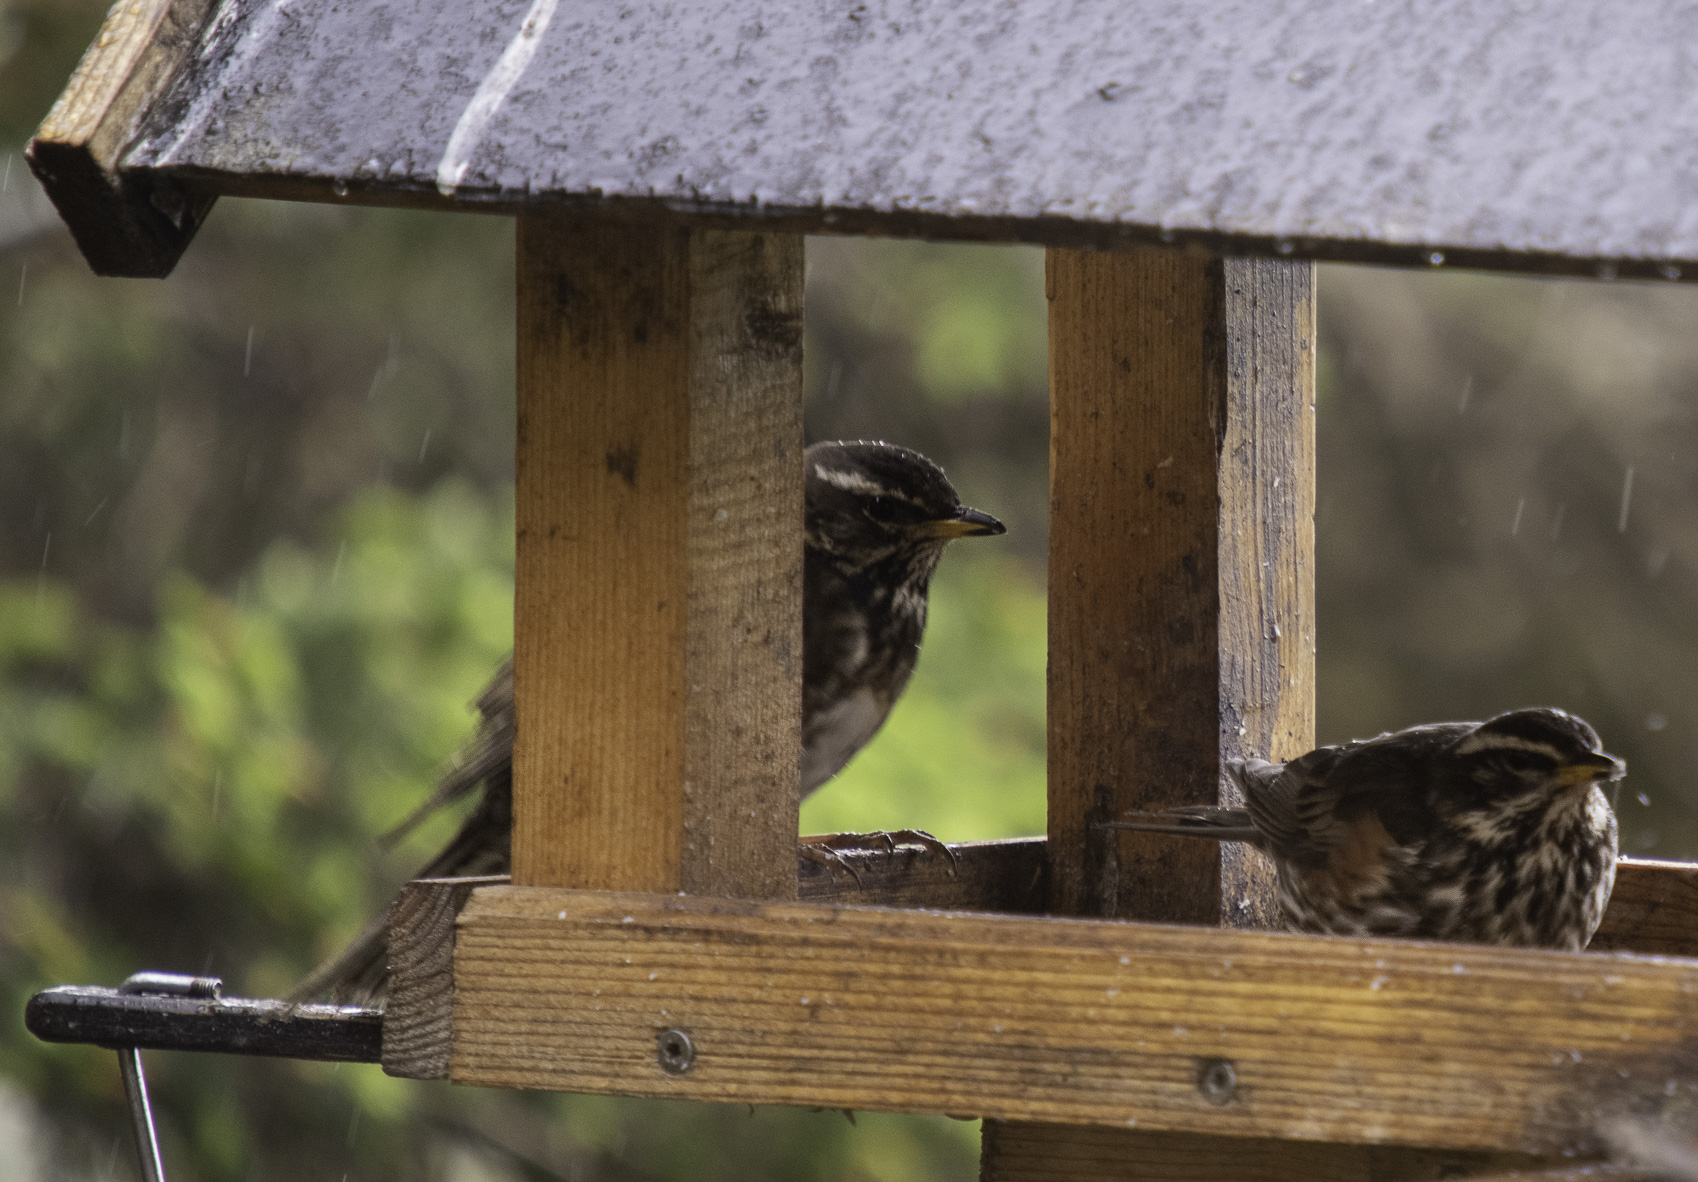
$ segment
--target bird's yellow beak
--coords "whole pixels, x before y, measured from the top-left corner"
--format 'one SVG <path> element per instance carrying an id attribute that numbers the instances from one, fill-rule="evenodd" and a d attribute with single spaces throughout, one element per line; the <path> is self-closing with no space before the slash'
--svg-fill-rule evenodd
<path id="1" fill-rule="evenodd" d="M 955 516 L 920 523 L 914 530 L 923 538 L 944 540 L 972 536 L 994 536 L 1006 533 L 1006 527 L 997 519 L 976 509 L 962 507 Z"/>
<path id="2" fill-rule="evenodd" d="M 1558 779 L 1567 786 L 1579 786 L 1593 783 L 1598 780 L 1616 780 L 1625 774 L 1625 762 L 1605 753 L 1593 752 L 1575 760 L 1559 770 L 1557 774 Z"/>

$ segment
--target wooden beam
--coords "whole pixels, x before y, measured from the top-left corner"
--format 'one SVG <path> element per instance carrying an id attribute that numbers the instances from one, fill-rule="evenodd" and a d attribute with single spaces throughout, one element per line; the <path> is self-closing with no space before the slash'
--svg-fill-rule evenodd
<path id="1" fill-rule="evenodd" d="M 1219 765 L 1226 756 L 1293 757 L 1314 743 L 1314 269 L 1309 263 L 1224 259 L 1190 252 L 1138 249 L 1121 253 L 1050 250 L 1045 264 L 1050 337 L 1049 852 L 1052 906 L 1058 913 L 1253 927 L 1278 927 L 1272 865 L 1250 849 L 1102 828 L 1122 813 L 1191 804 L 1237 803 Z M 982 1169 L 987 1177 L 1021 1178 L 1021 1167 L 996 1156 L 1026 1134 L 988 1125 Z M 1139 1163 L 1147 1157 L 1143 1132 L 1119 1131 L 1119 1158 Z M 1317 1146 L 1296 1152 L 1319 1175 L 1339 1164 Z M 1190 1178 L 1216 1177 L 1205 1152 Z M 1212 1156 L 1229 1157 L 1243 1146 L 1227 1144 Z"/>
<path id="2" fill-rule="evenodd" d="M 32 169 L 67 224 L 92 269 L 101 276 L 162 277 L 170 273 L 214 202 L 213 196 L 189 191 L 155 171 L 126 174 L 121 168 L 122 155 L 139 134 L 148 111 L 192 53 L 212 6 L 211 0 L 127 0 L 113 5 L 97 36 L 25 152 Z"/>
<path id="3" fill-rule="evenodd" d="M 798 859 L 799 896 L 807 902 L 1035 914 L 1046 911 L 1044 839 L 1024 839 L 953 844 L 954 865 L 905 846 L 890 852 L 873 848 L 843 852 L 849 869 L 834 868 L 802 856 Z M 411 1078 L 447 1078 L 451 1030 L 454 921 L 475 886 L 506 884 L 505 878 L 419 880 L 408 885 L 391 909 L 390 988 L 383 1034 L 383 1063 L 387 1073 Z M 1698 957 L 1698 865 L 1624 860 L 1618 871 L 1616 890 L 1592 950 Z M 1018 1126 L 1004 1124 L 999 1145 L 1035 1145 L 1061 1134 L 1016 1132 Z M 1080 1154 L 1056 1153 L 1055 1161 L 1087 1161 L 1094 1152 L 1082 1141 Z M 1112 1130 L 1096 1137 L 1124 1138 L 1124 1131 Z"/>
<path id="4" fill-rule="evenodd" d="M 515 882 L 603 888 L 678 890 L 742 897 L 794 898 L 800 738 L 802 499 L 800 395 L 801 242 L 797 237 L 649 228 L 537 215 L 519 221 L 515 805 L 513 855 Z"/>
<path id="5" fill-rule="evenodd" d="M 842 867 L 804 857 L 799 857 L 799 899 L 855 905 L 1006 912 L 1025 914 L 1043 913 L 1047 908 L 1046 859 L 1044 838 L 1021 838 L 1012 840 L 950 843 L 951 858 L 942 858 L 909 844 L 888 851 L 869 842 L 865 848 L 842 850 Z M 803 838 L 805 844 L 832 840 L 829 836 Z"/>
<path id="6" fill-rule="evenodd" d="M 451 1077 L 459 1083 L 711 1100 L 926 1112 L 1244 1137 L 1552 1154 L 1596 1151 L 1595 1123 L 1625 1112 L 1674 1119 L 1698 1109 L 1698 963 L 1676 959 L 1333 938 L 1207 928 L 488 886 L 474 891 L 457 927 Z M 672 1075 L 657 1060 L 657 1037 L 682 1030 L 696 1050 L 692 1067 Z"/>
<path id="7" fill-rule="evenodd" d="M 1602 922 L 1589 947 L 1590 952 L 1621 951 L 1680 956 L 1698 956 L 1698 865 L 1645 859 L 1622 859 L 1618 865 L 1616 883 Z"/>
<path id="8" fill-rule="evenodd" d="M 389 908 L 388 985 L 382 1032 L 381 1061 L 385 1073 L 403 1078 L 430 1079 L 447 1077 L 452 1013 L 452 968 L 455 924 L 474 887 L 505 884 L 506 878 L 488 877 L 416 880 L 405 885 Z"/>
<path id="9" fill-rule="evenodd" d="M 1222 801 L 1219 759 L 1230 754 L 1291 757 L 1313 747 L 1313 272 L 1311 264 L 1217 259 L 1172 251 L 1082 252 L 1051 250 L 1047 261 L 1051 370 L 1051 518 L 1049 598 L 1049 836 L 1054 907 L 1060 913 L 1183 922 L 1273 922 L 1271 867 L 1245 848 L 1096 828 L 1123 812 Z"/>

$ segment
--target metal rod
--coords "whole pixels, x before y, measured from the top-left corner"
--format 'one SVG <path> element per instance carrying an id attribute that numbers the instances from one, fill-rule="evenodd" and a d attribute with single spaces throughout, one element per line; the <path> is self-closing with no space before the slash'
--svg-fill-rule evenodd
<path id="1" fill-rule="evenodd" d="M 135 1137 L 143 1182 L 166 1182 L 139 1047 L 119 1048 L 117 1052 Z"/>

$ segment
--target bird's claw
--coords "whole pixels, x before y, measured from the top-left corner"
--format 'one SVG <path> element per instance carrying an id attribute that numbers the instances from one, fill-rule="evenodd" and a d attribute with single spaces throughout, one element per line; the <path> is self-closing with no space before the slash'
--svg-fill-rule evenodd
<path id="1" fill-rule="evenodd" d="M 915 829 L 836 834 L 807 843 L 805 849 L 829 851 L 836 861 L 854 872 L 853 867 L 838 855 L 838 851 L 857 851 L 881 848 L 887 854 L 894 854 L 900 845 L 918 845 L 928 853 L 944 855 L 949 861 L 948 875 L 955 878 L 959 859 L 950 847 L 926 831 Z M 823 854 L 809 854 L 813 860 L 824 862 L 831 861 Z"/>
<path id="2" fill-rule="evenodd" d="M 807 860 L 826 867 L 834 876 L 838 869 L 846 870 L 855 880 L 858 887 L 864 885 L 859 871 L 831 846 L 823 842 L 804 841 L 800 846 L 801 855 Z"/>

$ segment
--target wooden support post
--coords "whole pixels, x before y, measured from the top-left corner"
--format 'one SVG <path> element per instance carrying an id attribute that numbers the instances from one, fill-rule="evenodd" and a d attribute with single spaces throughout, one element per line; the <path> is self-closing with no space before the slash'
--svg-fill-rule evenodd
<path id="1" fill-rule="evenodd" d="M 1124 812 L 1230 801 L 1219 761 L 1240 754 L 1282 759 L 1312 748 L 1314 737 L 1314 267 L 1308 262 L 1224 259 L 1177 251 L 1082 252 L 1051 249 L 1047 259 L 1051 400 L 1048 733 L 1049 859 L 1052 910 L 1064 914 L 1255 927 L 1276 923 L 1272 867 L 1247 848 L 1101 828 Z M 1015 1146 L 1035 1130 L 990 1127 L 982 1171 L 986 1179 L 1036 1178 Z M 1120 1158 L 1138 1161 L 1142 1134 L 1126 1132 Z M 1105 1177 L 1083 1165 L 1069 1177 Z"/>
<path id="2" fill-rule="evenodd" d="M 1221 801 L 1220 757 L 1230 754 L 1291 757 L 1313 746 L 1313 313 L 1311 264 L 1214 259 L 1170 251 L 1141 250 L 1129 253 L 1049 252 L 1052 393 L 1049 699 L 1049 826 L 1053 909 L 1064 914 L 1262 927 L 1271 921 L 1271 867 L 1241 847 L 1097 828 L 1123 812 Z"/>
<path id="3" fill-rule="evenodd" d="M 758 898 L 794 898 L 800 739 L 802 501 L 801 238 L 530 215 L 519 219 L 516 687 L 513 877 L 520 884 L 691 892 Z"/>

